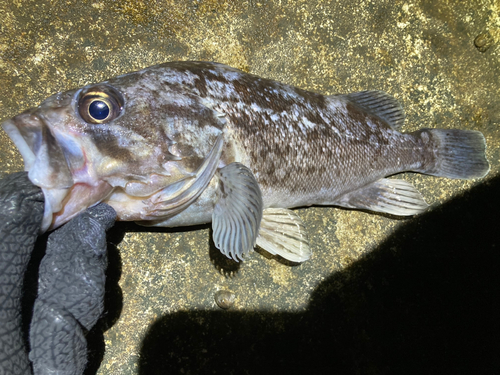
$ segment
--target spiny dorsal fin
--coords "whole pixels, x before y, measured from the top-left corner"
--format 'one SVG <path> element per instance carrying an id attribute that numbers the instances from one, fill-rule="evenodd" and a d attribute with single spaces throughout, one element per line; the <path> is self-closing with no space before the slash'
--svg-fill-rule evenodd
<path id="1" fill-rule="evenodd" d="M 237 261 L 242 259 L 255 245 L 262 218 L 263 208 L 263 203 L 260 188 L 250 169 L 240 163 L 231 163 L 218 171 L 219 178 L 218 199 L 212 217 L 213 238 L 215 245 L 224 255 Z"/>
<path id="2" fill-rule="evenodd" d="M 304 262 L 310 258 L 311 253 L 304 223 L 294 211 L 283 208 L 269 208 L 264 210 L 258 238 L 257 239 L 257 245 L 273 255 L 278 255 L 292 262 Z"/>
<path id="3" fill-rule="evenodd" d="M 428 205 L 415 187 L 410 183 L 404 180 L 396 179 L 381 179 L 362 188 L 344 195 L 333 204 L 348 208 L 365 209 L 377 212 L 381 212 L 401 216 L 408 216 L 420 213 L 427 209 Z"/>
<path id="4" fill-rule="evenodd" d="M 376 115 L 388 123 L 391 128 L 399 131 L 402 126 L 403 126 L 405 118 L 405 113 L 403 108 L 399 102 L 393 97 L 383 91 L 369 90 L 346 95 L 348 98 L 359 106 L 367 110 L 371 113 Z"/>

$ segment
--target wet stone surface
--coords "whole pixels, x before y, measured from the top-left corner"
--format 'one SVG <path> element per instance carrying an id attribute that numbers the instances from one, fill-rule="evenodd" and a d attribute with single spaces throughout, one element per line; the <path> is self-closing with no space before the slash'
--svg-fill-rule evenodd
<path id="1" fill-rule="evenodd" d="M 72 6 L 62 1 L 36 0 L 19 2 L 6 0 L 0 4 L 0 121 L 38 104 L 51 94 L 166 61 L 181 60 L 219 61 L 252 73 L 325 94 L 375 89 L 387 91 L 403 103 L 407 114 L 405 132 L 425 127 L 476 129 L 486 136 L 491 173 L 482 181 L 459 181 L 412 174 L 405 174 L 432 207 L 429 212 L 415 218 L 404 219 L 330 207 L 319 207 L 297 210 L 309 229 L 313 258 L 301 265 L 288 265 L 259 251 L 240 264 L 227 260 L 214 248 L 209 227 L 152 230 L 129 223 L 119 223 L 111 230 L 106 315 L 97 331 L 90 334 L 92 362 L 88 372 L 101 374 L 306 373 L 438 373 L 438 368 L 454 374 L 499 373 L 500 367 L 497 353 L 499 328 L 498 220 L 500 156 L 500 6 L 497 0 L 433 2 L 412 0 L 390 2 L 313 0 L 272 2 L 260 1 L 81 1 Z M 22 158 L 4 132 L 0 132 L 0 173 L 22 170 Z M 237 296 L 229 310 L 218 308 L 214 295 L 224 289 Z"/>

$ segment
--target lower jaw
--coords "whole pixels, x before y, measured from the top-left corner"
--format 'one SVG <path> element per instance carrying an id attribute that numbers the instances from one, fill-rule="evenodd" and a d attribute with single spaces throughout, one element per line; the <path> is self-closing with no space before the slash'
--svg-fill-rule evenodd
<path id="1" fill-rule="evenodd" d="M 75 184 L 70 188 L 62 202 L 62 209 L 52 214 L 50 224 L 46 229 L 50 230 L 55 229 L 67 222 L 80 213 L 106 199 L 112 192 L 114 188 L 106 182 L 101 181 L 95 186 L 90 186 L 86 184 Z"/>

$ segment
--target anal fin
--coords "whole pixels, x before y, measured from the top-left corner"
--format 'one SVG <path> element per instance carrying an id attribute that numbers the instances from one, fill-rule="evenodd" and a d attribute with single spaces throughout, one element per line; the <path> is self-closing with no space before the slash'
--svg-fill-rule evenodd
<path id="1" fill-rule="evenodd" d="M 258 238 L 257 239 L 257 245 L 273 255 L 278 255 L 292 262 L 303 262 L 309 259 L 312 254 L 310 248 L 306 233 L 305 225 L 298 215 L 292 210 L 281 208 L 269 208 L 264 210 Z"/>
<path id="2" fill-rule="evenodd" d="M 346 194 L 333 204 L 348 208 L 363 209 L 395 215 L 402 216 L 408 216 L 420 213 L 427 209 L 428 205 L 418 191 L 409 182 L 398 179 L 381 179 L 360 189 Z"/>

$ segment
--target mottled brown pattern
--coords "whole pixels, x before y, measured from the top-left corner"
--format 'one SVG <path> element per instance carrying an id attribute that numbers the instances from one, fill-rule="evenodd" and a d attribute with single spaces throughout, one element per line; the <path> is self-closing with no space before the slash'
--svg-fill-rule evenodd
<path id="1" fill-rule="evenodd" d="M 219 75 L 210 74 L 211 80 L 204 78 L 202 91 L 211 101 L 215 109 L 228 115 L 229 124 L 235 131 L 243 149 L 248 153 L 251 167 L 265 191 L 279 191 L 284 195 L 292 195 L 301 202 L 320 203 L 326 200 L 333 201 L 335 197 L 353 188 L 406 169 L 419 170 L 423 144 L 415 137 L 395 132 L 377 116 L 367 113 L 356 105 L 345 100 L 338 108 L 328 108 L 324 96 L 307 92 L 271 81 L 244 74 L 233 80 L 221 79 Z M 197 65 L 196 74 L 203 74 L 208 69 L 219 68 L 205 64 L 203 70 Z M 313 124 L 308 127 L 301 122 L 303 117 Z M 223 83 L 225 91 L 219 89 L 217 83 Z M 367 121 L 374 123 L 371 128 L 366 125 Z M 197 82 L 195 89 L 200 90 L 201 85 Z M 228 98 L 228 91 L 233 95 Z"/>
<path id="2" fill-rule="evenodd" d="M 95 145 L 103 155 L 122 161 L 133 161 L 135 158 L 133 154 L 130 150 L 131 149 L 121 146 L 118 142 L 120 138 L 120 132 L 115 131 L 106 126 L 100 125 L 93 125 L 93 129 L 87 129 L 87 133 L 91 136 L 92 140 Z"/>
<path id="3" fill-rule="evenodd" d="M 105 124 L 89 124 L 84 122 L 69 102 L 72 94 L 61 94 L 50 99 L 57 110 L 49 110 L 49 103 L 43 109 L 49 127 L 71 127 L 95 147 L 99 155 L 91 154 L 98 178 L 122 186 L 129 181 L 150 181 L 153 175 L 172 175 L 172 183 L 197 170 L 210 151 L 218 135 L 224 131 L 226 143 L 222 152 L 222 163 L 243 162 L 252 171 L 262 191 L 265 206 L 288 207 L 316 204 L 335 204 L 339 197 L 386 176 L 406 170 L 423 171 L 434 168 L 436 142 L 422 142 L 423 133 L 403 134 L 394 130 L 381 118 L 368 112 L 344 95 L 325 96 L 245 73 L 220 64 L 197 62 L 175 62 L 163 64 L 115 78 L 97 85 L 85 87 L 84 92 L 96 87 L 102 90 L 109 86 L 123 97 L 123 108 L 119 117 Z M 77 103 L 79 93 L 74 91 Z M 159 189 L 165 186 L 153 185 Z"/>

